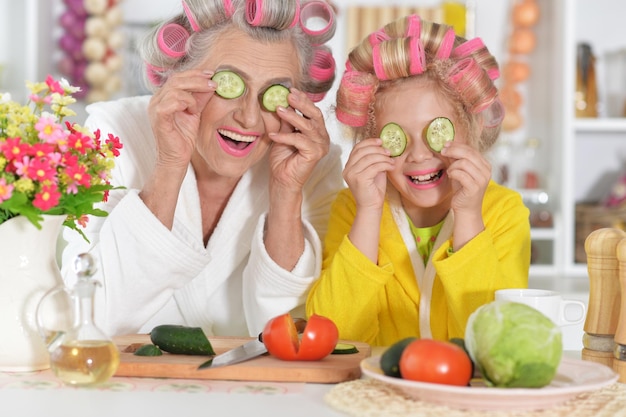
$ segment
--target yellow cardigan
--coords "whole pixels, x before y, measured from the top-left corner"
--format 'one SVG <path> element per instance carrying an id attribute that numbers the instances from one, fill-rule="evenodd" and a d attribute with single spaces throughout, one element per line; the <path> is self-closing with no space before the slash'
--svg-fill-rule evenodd
<path id="1" fill-rule="evenodd" d="M 377 266 L 354 247 L 348 237 L 357 206 L 349 189 L 341 190 L 332 206 L 328 231 L 324 244 L 324 257 L 321 276 L 312 286 L 306 304 L 307 315 L 318 314 L 331 318 L 337 325 L 342 339 L 363 341 L 373 345 L 388 346 L 402 338 L 412 336 L 446 340 L 453 337 L 463 337 L 468 316 L 478 307 L 493 300 L 495 289 L 527 287 L 530 258 L 530 236 L 529 213 L 519 194 L 491 181 L 486 191 L 483 203 L 483 215 L 485 230 L 452 255 L 448 255 L 448 248 L 452 247 L 451 227 L 453 223 L 453 214 L 448 214 L 430 258 L 425 268 L 410 234 L 409 228 L 398 199 L 387 200 L 383 209 Z M 425 284 L 421 292 L 418 282 L 426 282 L 430 272 L 431 285 Z M 422 308 L 422 322 L 420 325 L 420 303 Z"/>

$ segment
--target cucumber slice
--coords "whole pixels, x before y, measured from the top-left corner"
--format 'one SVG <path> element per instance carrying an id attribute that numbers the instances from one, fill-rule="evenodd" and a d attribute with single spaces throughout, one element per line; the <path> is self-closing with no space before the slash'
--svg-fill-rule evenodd
<path id="1" fill-rule="evenodd" d="M 271 112 L 275 112 L 278 106 L 287 107 L 289 106 L 287 99 L 289 92 L 288 88 L 280 84 L 276 84 L 271 86 L 263 93 L 262 100 L 263 107 L 267 110 Z"/>
<path id="2" fill-rule="evenodd" d="M 393 157 L 399 156 L 405 151 L 407 143 L 407 138 L 405 133 L 401 127 L 397 124 L 392 122 L 386 124 L 382 129 L 380 133 L 380 137 L 383 141 L 382 146 L 390 151 L 390 155 Z"/>
<path id="3" fill-rule="evenodd" d="M 145 344 L 141 346 L 134 352 L 134 355 L 141 356 L 159 356 L 163 355 L 161 349 L 153 344 Z"/>
<path id="4" fill-rule="evenodd" d="M 453 140 L 455 135 L 455 130 L 451 121 L 445 117 L 437 117 L 427 126 L 426 137 L 427 141 L 431 149 L 436 152 L 440 152 L 445 144 L 445 143 Z"/>
<path id="5" fill-rule="evenodd" d="M 225 71 L 220 71 L 213 75 L 212 80 L 217 83 L 216 93 L 221 97 L 228 99 L 232 99 L 240 97 L 245 92 L 245 84 L 242 78 L 234 72 L 229 70 L 223 70 Z"/>
<path id="6" fill-rule="evenodd" d="M 332 354 L 354 354 L 359 352 L 356 346 L 352 344 L 344 343 L 337 343 L 334 349 L 331 353 Z"/>

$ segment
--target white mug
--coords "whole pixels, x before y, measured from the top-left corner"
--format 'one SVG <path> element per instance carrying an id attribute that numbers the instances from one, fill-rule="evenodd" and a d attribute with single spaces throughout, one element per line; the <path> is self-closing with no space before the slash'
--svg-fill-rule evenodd
<path id="1" fill-rule="evenodd" d="M 586 305 L 582 302 L 577 300 L 565 299 L 556 291 L 537 289 L 503 289 L 495 291 L 495 300 L 504 300 L 522 303 L 535 308 L 549 318 L 555 323 L 560 326 L 580 324 L 585 320 L 586 314 Z M 566 308 L 573 307 L 579 311 L 579 315 L 574 319 L 569 319 L 566 315 Z"/>

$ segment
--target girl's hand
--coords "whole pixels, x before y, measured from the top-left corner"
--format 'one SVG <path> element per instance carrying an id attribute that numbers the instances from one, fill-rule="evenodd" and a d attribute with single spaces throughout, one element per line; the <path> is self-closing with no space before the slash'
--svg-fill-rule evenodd
<path id="1" fill-rule="evenodd" d="M 350 154 L 343 171 L 343 177 L 350 189 L 356 201 L 357 208 L 362 209 L 373 209 L 378 211 L 382 210 L 386 192 L 387 181 L 386 172 L 394 168 L 394 159 L 390 157 L 389 151 L 381 146 L 382 142 L 381 138 L 369 138 L 361 141 L 355 145 Z"/>
<path id="2" fill-rule="evenodd" d="M 202 112 L 214 93 L 217 86 L 211 79 L 213 72 L 196 69 L 172 74 L 151 98 L 148 110 L 152 129 L 156 139 L 157 153 L 157 165 L 182 169 L 186 170 L 194 150 L 200 126 Z"/>
<path id="3" fill-rule="evenodd" d="M 451 206 L 456 215 L 463 213 L 482 213 L 482 205 L 485 192 L 491 177 L 492 169 L 491 165 L 479 151 L 465 144 L 448 142 L 442 150 L 442 155 L 453 160 L 447 170 L 447 175 L 453 182 L 453 187 L 455 191 L 452 199 Z"/>
<path id="4" fill-rule="evenodd" d="M 482 217 L 482 205 L 485 192 L 491 177 L 491 165 L 480 152 L 465 144 L 455 143 L 447 143 L 442 150 L 442 155 L 452 160 L 447 170 L 447 174 L 452 182 L 454 192 L 451 202 L 451 208 L 455 215 L 453 247 L 456 252 L 485 229 Z"/>
<path id="5" fill-rule="evenodd" d="M 321 110 L 302 92 L 292 87 L 288 96 L 289 108 L 277 107 L 277 114 L 281 121 L 280 132 L 268 134 L 274 142 L 270 151 L 270 163 L 272 175 L 271 189 L 279 189 L 299 195 L 318 162 L 329 152 L 330 144 L 330 139 Z"/>

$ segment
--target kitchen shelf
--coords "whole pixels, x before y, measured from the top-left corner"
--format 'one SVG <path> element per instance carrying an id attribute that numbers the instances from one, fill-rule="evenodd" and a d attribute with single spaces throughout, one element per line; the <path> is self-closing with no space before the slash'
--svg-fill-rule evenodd
<path id="1" fill-rule="evenodd" d="M 556 235 L 556 230 L 553 228 L 541 228 L 535 227 L 537 228 L 531 228 L 531 239 L 534 240 L 551 240 L 555 239 Z"/>
<path id="2" fill-rule="evenodd" d="M 591 133 L 602 132 L 609 132 L 626 133 L 626 118 L 599 118 L 595 119 L 591 118 L 579 118 L 574 121 L 573 125 L 576 132 L 587 132 Z M 623 136 L 621 139 L 626 140 Z"/>
<path id="3" fill-rule="evenodd" d="M 619 85 L 620 79 L 610 78 L 606 64 L 610 55 L 626 46 L 626 26 L 620 23 L 626 10 L 626 3 L 609 0 L 598 0 L 591 2 L 584 0 L 542 0 L 541 5 L 551 10 L 553 30 L 551 34 L 553 53 L 549 63 L 552 68 L 553 87 L 551 92 L 554 112 L 553 135 L 558 144 L 558 155 L 553 161 L 559 168 L 558 207 L 562 217 L 555 240 L 555 247 L 558 251 L 555 261 L 559 276 L 570 278 L 587 276 L 587 265 L 575 261 L 576 229 L 576 207 L 577 203 L 598 201 L 603 197 L 604 188 L 610 185 L 610 178 L 623 169 L 626 144 L 626 117 L 603 117 L 607 103 L 601 101 L 608 96 L 608 89 Z M 577 45 L 582 42 L 589 43 L 596 59 L 596 84 L 600 101 L 599 118 L 576 118 L 574 104 L 577 59 L 576 55 Z"/>

